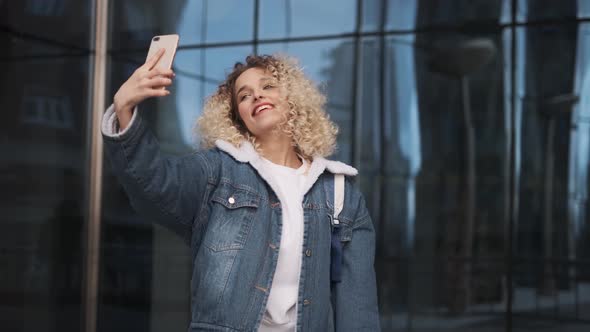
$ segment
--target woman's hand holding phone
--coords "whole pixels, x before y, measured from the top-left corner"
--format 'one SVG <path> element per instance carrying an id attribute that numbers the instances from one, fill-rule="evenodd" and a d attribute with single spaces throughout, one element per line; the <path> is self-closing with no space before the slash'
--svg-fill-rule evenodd
<path id="1" fill-rule="evenodd" d="M 114 97 L 114 106 L 121 130 L 125 129 L 131 120 L 134 107 L 144 100 L 151 97 L 161 97 L 169 95 L 171 92 L 162 87 L 171 86 L 174 75 L 172 69 L 166 69 L 156 65 L 165 52 L 163 48 L 147 60 L 146 63 L 137 69 L 119 89 Z"/>

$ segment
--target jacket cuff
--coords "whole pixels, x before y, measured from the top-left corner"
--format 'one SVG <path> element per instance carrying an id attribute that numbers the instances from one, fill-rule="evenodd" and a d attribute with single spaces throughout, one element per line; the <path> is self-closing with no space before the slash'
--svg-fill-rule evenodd
<path id="1" fill-rule="evenodd" d="M 124 130 L 120 130 L 117 116 L 115 112 L 114 106 L 112 103 L 107 109 L 103 116 L 102 120 L 101 129 L 103 135 L 110 138 L 115 139 L 120 139 L 124 138 L 137 121 L 135 120 L 138 116 L 138 110 L 137 105 L 133 110 L 133 114 L 131 119 L 128 125 Z"/>

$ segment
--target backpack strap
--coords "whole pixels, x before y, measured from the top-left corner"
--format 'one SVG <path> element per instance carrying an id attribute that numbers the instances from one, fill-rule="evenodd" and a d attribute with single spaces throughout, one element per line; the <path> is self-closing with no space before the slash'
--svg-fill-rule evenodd
<path id="1" fill-rule="evenodd" d="M 344 198 L 344 189 L 345 179 L 343 174 L 335 174 L 334 177 L 335 177 L 334 182 L 335 187 L 334 194 L 334 220 L 338 220 L 338 217 L 343 208 Z"/>
<path id="2" fill-rule="evenodd" d="M 331 219 L 332 228 L 331 241 L 331 259 L 330 266 L 331 282 L 336 283 L 341 282 L 342 251 L 342 245 L 340 237 L 341 227 L 338 217 L 343 208 L 344 198 L 344 189 L 345 179 L 343 174 L 334 174 L 334 213 Z"/>

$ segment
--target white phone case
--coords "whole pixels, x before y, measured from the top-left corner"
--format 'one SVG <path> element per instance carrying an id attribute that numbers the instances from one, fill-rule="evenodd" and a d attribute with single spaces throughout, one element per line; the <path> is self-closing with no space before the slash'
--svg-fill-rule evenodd
<path id="1" fill-rule="evenodd" d="M 171 69 L 178 44 L 179 40 L 179 35 L 175 34 L 171 34 L 169 35 L 164 35 L 154 36 L 152 39 L 146 60 L 147 59 L 151 58 L 159 49 L 164 48 L 165 52 L 156 65 L 164 69 Z"/>

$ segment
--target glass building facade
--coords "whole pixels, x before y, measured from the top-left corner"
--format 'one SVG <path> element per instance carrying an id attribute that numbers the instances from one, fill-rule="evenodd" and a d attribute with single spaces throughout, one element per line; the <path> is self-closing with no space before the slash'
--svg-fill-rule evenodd
<path id="1" fill-rule="evenodd" d="M 0 41 L 3 46 L 0 107 L 0 160 L 0 331 L 185 331 L 190 319 L 190 251 L 176 235 L 137 216 L 93 139 L 93 96 L 104 93 L 107 106 L 117 89 L 144 60 L 152 35 L 178 33 L 181 41 L 173 67 L 177 75 L 168 98 L 146 101 L 141 108 L 166 153 L 185 154 L 194 149 L 199 138 L 192 128 L 206 96 L 212 93 L 235 63 L 250 54 L 286 53 L 297 57 L 305 71 L 328 96 L 327 111 L 341 129 L 334 158 L 359 168 L 357 183 L 365 195 L 376 229 L 378 294 L 383 331 L 587 331 L 590 327 L 590 116 L 590 0 L 172 0 L 111 0 L 108 5 L 106 88 L 93 83 L 97 64 L 96 33 L 98 0 L 25 0 L 0 2 Z M 100 245 L 90 245 L 91 224 L 100 226 Z M 100 200 L 100 218 L 90 212 L 91 200 Z M 91 278 L 97 278 L 96 298 L 87 294 Z M 94 162 L 105 166 L 97 179 L 91 171 Z M 101 193 L 92 192 L 91 181 L 100 182 Z M 94 251 L 98 258 L 95 269 L 89 259 Z"/>

